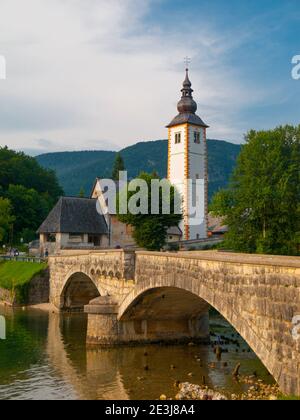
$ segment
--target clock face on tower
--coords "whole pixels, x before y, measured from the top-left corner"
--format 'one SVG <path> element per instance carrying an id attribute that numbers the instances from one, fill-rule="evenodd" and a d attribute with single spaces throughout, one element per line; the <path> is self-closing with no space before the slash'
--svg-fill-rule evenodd
<path id="1" fill-rule="evenodd" d="M 186 71 L 186 77 L 183 84 L 182 95 L 181 99 L 178 104 L 178 114 L 167 127 L 169 131 L 168 162 L 168 177 L 171 183 L 175 186 L 182 197 L 183 205 L 183 220 L 180 225 L 185 240 L 194 240 L 207 238 L 207 194 L 208 190 L 207 185 L 207 155 L 206 132 L 208 127 L 196 113 L 197 109 L 197 105 L 193 98 L 193 92 L 192 85 L 189 79 L 188 69 Z"/>

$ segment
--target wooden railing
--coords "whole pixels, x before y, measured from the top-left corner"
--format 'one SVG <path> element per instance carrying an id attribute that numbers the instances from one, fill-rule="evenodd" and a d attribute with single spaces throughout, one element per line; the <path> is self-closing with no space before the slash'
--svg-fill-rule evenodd
<path id="1" fill-rule="evenodd" d="M 46 260 L 46 259 L 38 257 L 20 256 L 14 256 L 4 255 L 0 255 L 0 262 L 3 261 L 11 261 L 28 262 L 32 262 L 41 264 L 47 261 Z"/>

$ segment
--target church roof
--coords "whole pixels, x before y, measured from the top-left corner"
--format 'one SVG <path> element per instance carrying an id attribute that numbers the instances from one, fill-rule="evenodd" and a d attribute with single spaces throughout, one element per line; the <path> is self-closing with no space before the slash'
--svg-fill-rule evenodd
<path id="1" fill-rule="evenodd" d="M 198 115 L 190 113 L 180 113 L 175 117 L 167 127 L 168 128 L 183 124 L 188 123 L 199 126 L 203 127 L 208 128 L 209 126 L 205 124 L 201 118 Z"/>
<path id="2" fill-rule="evenodd" d="M 104 216 L 99 214 L 96 207 L 97 201 L 96 199 L 81 198 L 73 197 L 61 197 L 56 205 L 38 230 L 38 233 L 67 233 L 90 234 L 100 235 L 103 234 L 108 234 L 108 228 Z"/>
<path id="3" fill-rule="evenodd" d="M 170 227 L 167 232 L 168 235 L 181 236 L 183 236 L 182 230 L 177 226 L 172 226 L 174 227 Z"/>
<path id="4" fill-rule="evenodd" d="M 168 128 L 187 123 L 203 127 L 208 128 L 208 127 L 198 115 L 196 115 L 197 108 L 197 104 L 193 98 L 193 93 L 192 84 L 189 78 L 188 69 L 186 69 L 186 77 L 183 83 L 182 94 L 181 100 L 179 101 L 177 106 L 179 114 L 175 117 L 167 127 Z"/>

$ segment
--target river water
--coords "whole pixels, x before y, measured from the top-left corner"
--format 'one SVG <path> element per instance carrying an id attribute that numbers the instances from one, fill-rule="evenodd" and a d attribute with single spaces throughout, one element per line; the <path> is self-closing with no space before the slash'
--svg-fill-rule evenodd
<path id="1" fill-rule="evenodd" d="M 234 381 L 231 374 L 237 363 L 242 363 L 241 374 L 250 375 L 254 372 L 267 383 L 273 383 L 273 379 L 255 355 L 224 319 L 217 315 L 213 316 L 211 322 L 212 332 L 239 340 L 240 348 L 233 344 L 227 346 L 228 353 L 222 355 L 222 361 L 218 362 L 211 346 L 149 346 L 112 349 L 87 349 L 85 343 L 86 325 L 87 321 L 85 314 L 59 315 L 35 309 L 14 310 L 0 306 L 0 314 L 6 318 L 6 340 L 0 340 L 0 400 L 9 399 L 108 399 L 112 400 L 125 399 L 139 400 L 144 399 L 158 399 L 162 393 L 173 399 L 177 393 L 173 384 L 177 381 L 201 384 L 204 375 L 208 385 L 229 394 L 234 393 L 239 394 L 246 390 L 246 385 L 239 384 Z M 215 368 L 211 368 L 211 363 L 216 363 Z M 149 366 L 149 370 L 145 370 L 145 366 Z M 224 361 L 229 365 L 224 367 Z"/>

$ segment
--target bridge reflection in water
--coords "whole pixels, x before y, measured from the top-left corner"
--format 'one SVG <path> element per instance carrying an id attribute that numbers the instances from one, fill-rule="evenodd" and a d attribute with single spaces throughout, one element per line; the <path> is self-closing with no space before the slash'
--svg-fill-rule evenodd
<path id="1" fill-rule="evenodd" d="M 163 393 L 174 398 L 175 394 L 174 383 L 178 381 L 190 381 L 201 384 L 204 375 L 209 386 L 224 387 L 228 393 L 240 393 L 245 390 L 244 386 L 235 382 L 232 377 L 231 373 L 236 363 L 242 362 L 244 374 L 252 374 L 255 370 L 263 380 L 270 382 L 272 379 L 254 353 L 241 353 L 237 354 L 233 348 L 226 354 L 221 362 L 217 362 L 211 346 L 192 347 L 186 346 L 151 346 L 125 347 L 106 349 L 86 347 L 85 342 L 87 319 L 84 314 L 54 314 L 50 313 L 47 343 L 47 353 L 50 364 L 65 385 L 65 389 L 71 388 L 70 397 L 81 399 L 106 399 L 110 400 L 131 399 L 157 399 Z M 228 327 L 227 333 L 231 336 L 233 329 L 219 316 L 216 321 Z M 209 368 L 210 363 L 216 363 L 216 369 Z M 201 364 L 194 356 L 201 357 Z M 225 369 L 223 365 L 225 360 L 228 365 Z M 188 374 L 193 373 L 193 378 Z M 61 398 L 67 398 L 63 394 Z"/>

